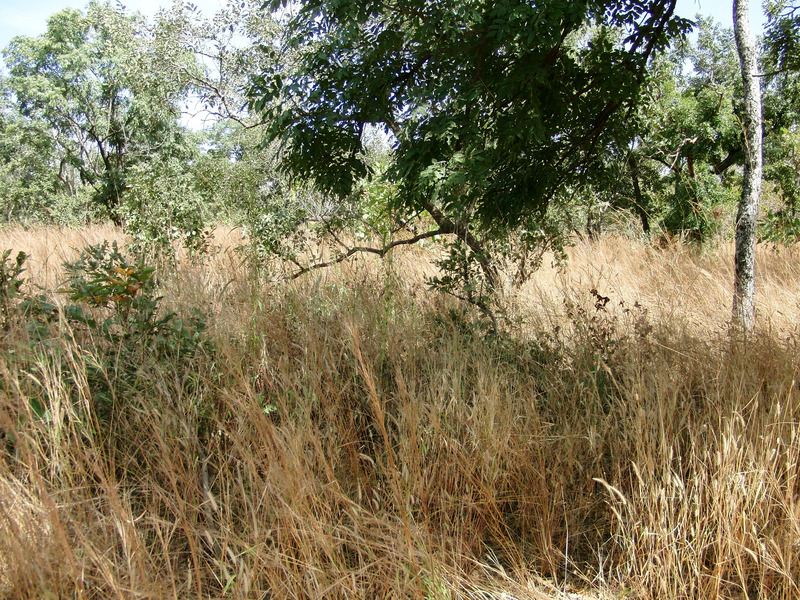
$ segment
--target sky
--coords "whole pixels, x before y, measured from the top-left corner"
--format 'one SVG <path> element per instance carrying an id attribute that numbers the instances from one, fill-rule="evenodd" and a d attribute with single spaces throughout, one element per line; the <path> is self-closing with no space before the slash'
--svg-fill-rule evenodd
<path id="1" fill-rule="evenodd" d="M 6 48 L 12 38 L 20 35 L 29 36 L 37 36 L 43 34 L 46 30 L 46 24 L 49 16 L 66 8 L 84 9 L 90 0 L 0 0 L 0 49 Z M 153 16 L 160 7 L 168 8 L 172 5 L 172 0 L 122 0 L 122 5 L 132 12 L 140 12 L 147 16 Z M 226 4 L 225 0 L 192 0 L 192 3 L 209 16 Z"/>
<path id="2" fill-rule="evenodd" d="M 20 35 L 35 36 L 42 34 L 46 29 L 47 18 L 52 14 L 66 8 L 84 8 L 89 0 L 0 0 L 0 49 L 5 48 L 13 37 Z M 698 13 L 713 17 L 724 26 L 732 28 L 732 0 L 678 0 L 676 12 L 683 17 L 692 18 Z M 161 7 L 172 6 L 172 0 L 129 0 L 122 3 L 130 10 L 141 12 L 147 16 L 151 16 Z M 750 0 L 751 8 L 751 29 L 755 32 L 759 32 L 763 29 L 764 17 L 761 8 L 761 0 Z M 209 16 L 225 4 L 225 0 L 191 0 L 199 9 Z"/>
<path id="3" fill-rule="evenodd" d="M 681 16 L 692 18 L 698 13 L 706 16 L 710 16 L 725 27 L 732 28 L 732 0 L 677 0 L 676 12 Z M 751 26 L 751 30 L 755 33 L 760 33 L 763 29 L 765 21 L 761 0 L 750 0 Z M 4 0 L 0 0 L 1 5 Z"/>

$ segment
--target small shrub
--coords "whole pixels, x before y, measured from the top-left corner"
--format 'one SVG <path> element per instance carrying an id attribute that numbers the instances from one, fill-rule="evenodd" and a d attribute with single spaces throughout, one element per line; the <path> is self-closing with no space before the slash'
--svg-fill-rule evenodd
<path id="1" fill-rule="evenodd" d="M 190 364 L 198 353 L 210 346 L 204 334 L 206 326 L 205 315 L 196 310 L 189 318 L 182 318 L 172 311 L 161 312 L 160 307 L 161 298 L 156 295 L 155 268 L 145 265 L 143 261 L 132 262 L 119 249 L 115 243 L 105 243 L 85 248 L 77 261 L 65 264 L 69 277 L 67 285 L 61 292 L 67 294 L 72 302 L 63 309 L 64 317 L 78 330 L 83 329 L 87 339 L 92 340 L 98 356 L 97 364 L 90 369 L 90 383 L 95 389 L 95 399 L 107 404 L 122 393 L 129 393 L 148 384 L 142 374 L 162 362 L 172 367 L 182 367 Z"/>
<path id="2" fill-rule="evenodd" d="M 2 263 L 0 263 L 0 326 L 4 331 L 8 331 L 15 306 L 21 295 L 20 291 L 24 281 L 21 276 L 25 269 L 23 265 L 28 256 L 23 252 L 18 252 L 14 262 L 9 261 L 11 250 L 5 250 L 2 256 Z"/>
<path id="3" fill-rule="evenodd" d="M 28 295 L 21 292 L 24 254 L 20 252 L 15 263 L 8 262 L 9 252 L 4 254 L 0 284 L 0 316 L 4 328 L 16 317 L 28 335 L 25 353 L 31 361 L 41 360 L 41 348 L 50 348 L 44 360 L 62 362 L 67 360 L 61 346 L 75 344 L 85 359 L 86 380 L 98 415 L 103 421 L 110 417 L 117 402 L 150 388 L 153 371 L 166 368 L 178 372 L 193 368 L 196 357 L 213 347 L 205 335 L 206 323 L 205 315 L 197 310 L 184 319 L 172 311 L 161 311 L 154 274 L 156 269 L 140 261 L 132 261 L 113 243 L 104 242 L 84 249 L 77 260 L 64 264 L 69 278 L 60 293 L 67 295 L 70 301 L 60 309 L 44 295 Z M 46 412 L 47 398 L 43 395 L 40 399 L 32 398 L 37 414 Z M 76 378 L 71 369 L 63 366 L 59 371 L 70 380 Z M 67 330 L 54 327 L 60 323 L 69 325 Z M 79 383 L 70 381 L 74 388 Z"/>

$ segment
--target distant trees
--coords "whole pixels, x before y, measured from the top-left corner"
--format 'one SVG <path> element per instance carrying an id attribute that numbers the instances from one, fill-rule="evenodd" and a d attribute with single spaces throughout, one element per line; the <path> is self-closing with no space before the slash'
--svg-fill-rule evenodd
<path id="1" fill-rule="evenodd" d="M 67 9 L 51 16 L 45 33 L 37 38 L 18 37 L 3 51 L 8 75 L 0 80 L 0 183 L 0 214 L 7 219 L 28 222 L 77 222 L 105 218 L 125 226 L 137 245 L 165 248 L 177 240 L 200 247 L 205 217 L 215 204 L 230 207 L 232 194 L 223 198 L 226 189 L 217 182 L 211 195 L 207 184 L 209 161 L 214 156 L 223 170 L 238 162 L 235 156 L 214 151 L 222 137 L 258 124 L 247 115 L 243 93 L 249 72 L 263 67 L 263 53 L 254 49 L 267 41 L 276 27 L 270 18 L 256 10 L 253 2 L 232 2 L 212 18 L 206 19 L 190 6 L 177 5 L 159 12 L 151 22 L 109 2 L 90 2 L 85 11 Z M 259 152 L 260 139 L 247 135 L 248 153 Z M 207 122 L 201 122 L 198 113 L 206 114 Z"/>
<path id="2" fill-rule="evenodd" d="M 696 41 L 683 40 L 651 61 L 644 89 L 644 97 L 637 110 L 617 126 L 613 143 L 607 147 L 603 161 L 609 171 L 604 180 L 594 187 L 604 191 L 608 208 L 630 210 L 639 216 L 644 231 L 649 234 L 651 228 L 697 241 L 706 240 L 719 229 L 718 206 L 733 202 L 733 189 L 736 185 L 735 168 L 742 162 L 741 107 L 741 85 L 732 33 L 707 19 L 699 18 Z"/>
<path id="3" fill-rule="evenodd" d="M 602 197 L 594 189 L 591 194 L 605 199 L 608 208 L 632 210 L 645 219 L 642 224 L 691 240 L 703 242 L 721 230 L 730 230 L 723 220 L 736 210 L 741 194 L 746 145 L 743 126 L 745 119 L 744 91 L 734 33 L 700 16 L 697 23 L 697 41 L 687 41 L 676 45 L 651 63 L 644 101 L 607 152 L 604 161 L 609 172 Z M 764 182 L 768 200 L 758 222 L 757 235 L 761 240 L 775 243 L 794 242 L 800 232 L 800 155 L 798 72 L 789 69 L 790 62 L 781 62 L 781 49 L 774 45 L 771 26 L 767 28 L 765 51 L 761 53 L 758 80 L 762 83 L 763 107 Z M 772 20 L 780 19 L 786 13 L 780 12 Z"/>
<path id="4" fill-rule="evenodd" d="M 82 183 L 92 187 L 91 200 L 109 218 L 118 223 L 122 220 L 119 210 L 123 193 L 130 187 L 129 174 L 134 164 L 171 153 L 182 154 L 182 132 L 177 123 L 179 115 L 176 104 L 186 88 L 179 77 L 171 77 L 167 68 L 173 64 L 169 53 L 181 53 L 179 48 L 160 48 L 157 53 L 140 21 L 107 4 L 91 3 L 86 12 L 66 10 L 51 16 L 46 33 L 38 38 L 15 38 L 4 53 L 10 77 L 4 82 L 7 92 L 20 117 L 18 121 L 49 135 L 49 143 L 57 154 L 60 177 L 67 192 L 75 191 L 65 179 L 67 169 L 74 169 Z"/>
<path id="5" fill-rule="evenodd" d="M 59 205 L 76 199 L 80 183 L 75 172 L 68 163 L 47 125 L 41 122 L 30 122 L 16 112 L 7 97 L 0 97 L 1 106 L 0 111 L 0 214 L 5 221 L 21 221 L 46 219 L 56 221 L 59 214 L 76 212 L 75 205 L 64 211 Z M 0 86 L 4 82 L 0 75 Z"/>

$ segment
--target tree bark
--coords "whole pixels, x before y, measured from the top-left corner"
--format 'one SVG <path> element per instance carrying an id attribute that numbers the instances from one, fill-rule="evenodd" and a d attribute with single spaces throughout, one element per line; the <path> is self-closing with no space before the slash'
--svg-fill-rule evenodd
<path id="1" fill-rule="evenodd" d="M 735 277 L 733 307 L 733 322 L 748 331 L 753 328 L 755 313 L 755 258 L 756 220 L 762 184 L 762 111 L 760 81 L 757 75 L 757 62 L 755 46 L 750 30 L 747 0 L 733 0 L 733 13 L 734 29 L 744 89 L 744 120 L 745 148 L 744 173 L 741 197 L 737 213 L 735 251 Z"/>
<path id="2" fill-rule="evenodd" d="M 634 199 L 635 209 L 640 218 L 642 225 L 644 234 L 649 238 L 651 231 L 648 215 L 645 206 L 645 201 L 642 194 L 639 182 L 638 171 L 638 164 L 632 153 L 628 155 L 628 163 L 632 180 L 634 195 Z"/>
<path id="3" fill-rule="evenodd" d="M 729 152 L 725 159 L 713 166 L 712 172 L 717 175 L 721 175 L 741 158 L 743 154 L 742 149 L 738 148 Z"/>

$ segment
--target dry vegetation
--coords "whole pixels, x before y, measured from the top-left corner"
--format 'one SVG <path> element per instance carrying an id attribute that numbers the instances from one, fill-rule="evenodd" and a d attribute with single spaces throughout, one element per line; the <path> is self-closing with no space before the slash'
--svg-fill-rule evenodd
<path id="1" fill-rule="evenodd" d="M 408 249 L 387 265 L 361 262 L 290 283 L 267 283 L 254 275 L 231 249 L 231 236 L 219 233 L 220 249 L 203 263 L 184 262 L 160 275 L 162 305 L 184 314 L 197 307 L 209 315 L 204 341 L 193 354 L 115 351 L 108 341 L 60 321 L 34 339 L 22 316 L 9 322 L 0 344 L 0 426 L 3 435 L 0 468 L 0 555 L 6 566 L 2 590 L 14 598 L 470 598 L 553 598 L 566 591 L 594 597 L 788 600 L 800 597 L 800 396 L 796 388 L 800 276 L 797 249 L 761 250 L 758 330 L 746 340 L 729 331 L 731 248 L 721 247 L 700 252 L 678 245 L 661 250 L 614 238 L 573 248 L 566 269 L 543 268 L 526 288 L 509 295 L 500 338 L 463 306 L 425 290 L 421 280 L 430 269 L 428 249 Z M 0 233 L 0 245 L 31 252 L 30 282 L 52 292 L 62 276 L 58 266 L 78 248 L 116 234 L 111 230 L 9 232 Z"/>

